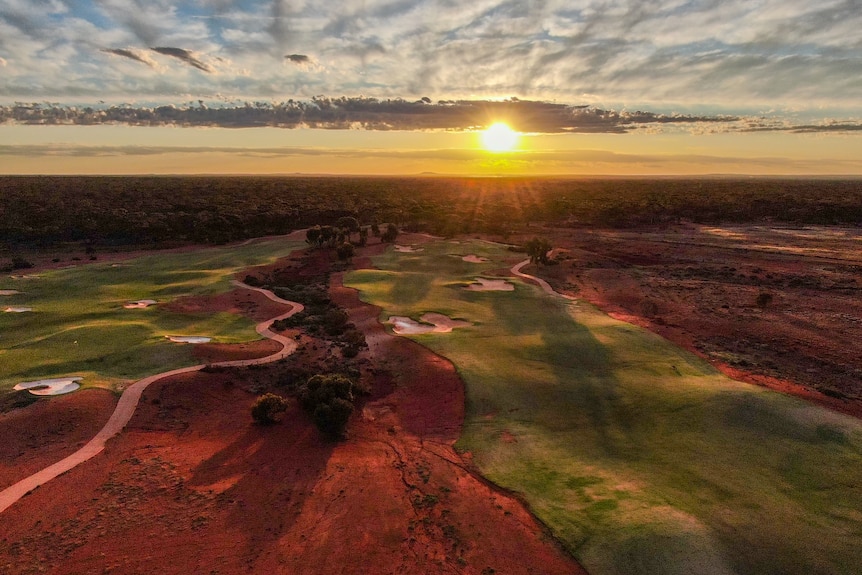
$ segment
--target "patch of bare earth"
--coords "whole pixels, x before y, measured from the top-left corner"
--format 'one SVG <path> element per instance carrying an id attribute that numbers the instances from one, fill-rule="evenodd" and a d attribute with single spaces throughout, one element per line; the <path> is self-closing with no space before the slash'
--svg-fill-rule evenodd
<path id="1" fill-rule="evenodd" d="M 643 326 L 704 357 L 733 378 L 779 390 L 858 417 L 862 415 L 862 303 L 862 259 L 859 249 L 862 233 L 854 229 L 828 228 L 776 228 L 760 226 L 717 227 L 681 225 L 664 229 L 624 230 L 555 230 L 548 234 L 561 264 L 526 270 L 541 275 L 558 290 L 586 299 L 613 316 Z M 757 299 L 762 293 L 767 301 Z"/>
<path id="2" fill-rule="evenodd" d="M 241 573 L 338 574 L 364 573 L 570 574 L 584 572 L 515 499 L 480 479 L 452 446 L 460 432 L 464 407 L 463 385 L 451 364 L 412 341 L 387 334 L 377 320 L 380 310 L 361 303 L 354 291 L 341 287 L 339 274 L 331 282 L 331 295 L 366 335 L 371 350 L 364 352 L 363 378 L 372 391 L 356 408 L 344 442 L 326 442 L 292 399 L 284 421 L 268 428 L 251 424 L 252 389 L 267 379 L 267 369 L 277 370 L 330 353 L 311 337 L 303 336 L 300 352 L 278 367 L 185 374 L 151 385 L 126 431 L 109 443 L 102 454 L 45 485 L 0 514 L 0 565 L 5 573 L 111 573 L 134 574 Z"/>
<path id="3" fill-rule="evenodd" d="M 108 390 L 91 388 L 71 394 L 41 399 L 26 407 L 0 414 L 0 489 L 7 487 L 74 452 L 92 438 L 107 421 L 117 402 L 116 396 Z"/>

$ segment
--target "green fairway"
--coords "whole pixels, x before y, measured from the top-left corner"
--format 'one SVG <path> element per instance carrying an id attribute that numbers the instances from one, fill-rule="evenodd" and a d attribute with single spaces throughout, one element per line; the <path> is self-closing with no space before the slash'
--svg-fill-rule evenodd
<path id="1" fill-rule="evenodd" d="M 246 267 L 270 262 L 304 246 L 302 242 L 279 239 L 266 239 L 239 246 L 201 249 L 183 253 L 158 253 L 114 264 L 96 263 L 38 274 L 37 278 L 13 279 L 8 275 L 0 277 L 0 288 L 24 292 L 0 298 L 0 312 L 10 306 L 32 307 L 34 311 L 25 313 L 0 313 L 0 391 L 7 390 L 20 381 L 68 375 L 85 375 L 84 384 L 109 384 L 196 363 L 191 355 L 192 346 L 168 342 L 166 335 L 209 335 L 219 342 L 237 342 L 259 339 L 252 321 L 237 315 L 223 313 L 189 314 L 171 313 L 156 306 L 144 309 L 124 309 L 122 304 L 141 299 L 153 299 L 161 303 L 186 295 L 212 294 L 230 290 L 232 274 Z"/>
<path id="2" fill-rule="evenodd" d="M 386 253 L 373 261 L 379 269 L 349 273 L 345 283 L 360 290 L 363 299 L 383 308 L 382 316 L 403 315 L 418 319 L 424 312 L 436 312 L 471 321 L 474 325 L 447 333 L 410 336 L 454 362 L 467 386 L 467 416 L 458 448 L 471 452 L 476 466 L 492 481 L 522 494 L 532 509 L 594 574 L 856 574 L 862 564 L 862 430 L 861 422 L 785 396 L 727 379 L 699 358 L 640 328 L 611 319 L 586 303 L 572 303 L 514 279 L 515 292 L 474 292 L 460 289 L 483 272 L 507 266 L 512 254 L 489 243 L 425 243 L 423 253 Z M 454 256 L 473 253 L 492 259 L 486 264 L 467 263 Z"/>

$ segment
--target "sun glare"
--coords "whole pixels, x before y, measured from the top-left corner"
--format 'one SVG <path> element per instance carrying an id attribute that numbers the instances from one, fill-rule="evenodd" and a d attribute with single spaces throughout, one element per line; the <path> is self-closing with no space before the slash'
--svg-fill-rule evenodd
<path id="1" fill-rule="evenodd" d="M 482 134 L 482 144 L 485 149 L 492 152 L 504 152 L 509 151 L 515 148 L 518 142 L 519 134 L 504 123 L 498 122 L 487 128 Z"/>

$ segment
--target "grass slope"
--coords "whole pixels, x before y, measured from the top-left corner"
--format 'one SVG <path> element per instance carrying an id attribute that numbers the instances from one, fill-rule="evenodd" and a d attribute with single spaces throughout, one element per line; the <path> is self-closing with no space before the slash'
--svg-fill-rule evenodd
<path id="1" fill-rule="evenodd" d="M 87 384 L 104 384 L 131 379 L 194 363 L 190 346 L 167 342 L 165 335 L 210 335 L 220 342 L 236 342 L 258 339 L 251 320 L 232 314 L 187 314 L 173 313 L 154 307 L 142 309 L 123 310 L 123 303 L 140 299 L 153 299 L 163 303 L 184 295 L 212 294 L 230 290 L 231 275 L 246 267 L 270 262 L 304 245 L 297 241 L 267 239 L 240 246 L 209 248 L 183 253 L 158 253 L 113 265 L 98 263 L 42 273 L 35 279 L 0 278 L 0 289 L 15 289 L 24 293 L 0 298 L 0 310 L 10 305 L 34 307 L 31 313 L 0 313 L 0 390 L 8 390 L 19 381 L 66 375 L 83 375 Z"/>
<path id="2" fill-rule="evenodd" d="M 418 253 L 388 253 L 374 260 L 379 269 L 351 273 L 346 282 L 361 291 L 363 299 L 383 307 L 383 316 L 406 315 L 415 319 L 431 310 L 472 321 L 476 325 L 446 334 L 431 334 L 412 337 L 454 362 L 467 385 L 467 417 L 458 448 L 471 452 L 476 466 L 492 481 L 523 494 L 537 516 L 548 524 L 592 574 L 818 574 L 857 573 L 862 561 L 862 426 L 859 421 L 790 398 L 725 378 L 705 362 L 649 332 L 612 319 L 585 303 L 572 303 L 516 281 L 516 292 L 469 292 L 460 288 L 484 270 L 499 269 L 511 254 L 490 245 L 435 242 Z M 493 259 L 488 264 L 469 264 L 452 255 L 472 253 Z"/>

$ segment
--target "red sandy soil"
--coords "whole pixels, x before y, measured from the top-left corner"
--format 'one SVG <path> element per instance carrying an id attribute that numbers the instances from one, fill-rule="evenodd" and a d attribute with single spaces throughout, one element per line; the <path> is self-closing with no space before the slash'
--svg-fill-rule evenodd
<path id="1" fill-rule="evenodd" d="M 229 573 L 342 574 L 362 573 L 569 574 L 584 572 L 528 513 L 520 502 L 479 478 L 452 446 L 460 431 L 464 407 L 463 386 L 452 365 L 412 341 L 388 335 L 377 320 L 379 310 L 361 303 L 354 291 L 341 287 L 337 273 L 330 284 L 334 300 L 349 310 L 351 320 L 366 333 L 371 348 L 363 377 L 373 392 L 356 409 L 345 441 L 333 443 L 322 439 L 307 417 L 293 402 L 283 422 L 270 427 L 253 426 L 249 411 L 261 369 L 188 374 L 153 384 L 145 393 L 138 411 L 123 434 L 109 443 L 103 453 L 33 492 L 0 515 L 0 568 L 5 573 L 95 573 L 146 574 Z"/>
<path id="2" fill-rule="evenodd" d="M 560 265 L 524 270 L 539 274 L 559 290 L 585 299 L 618 319 L 641 325 L 704 357 L 729 376 L 803 398 L 848 414 L 862 417 L 862 298 L 862 256 L 859 249 L 862 230 L 827 228 L 788 229 L 759 226 L 716 227 L 681 225 L 663 229 L 625 230 L 542 230 L 556 248 Z M 756 297 L 765 291 L 774 297 L 768 305 L 757 306 Z"/>
<path id="3" fill-rule="evenodd" d="M 0 414 L 0 490 L 13 484 L 74 452 L 93 437 L 107 421 L 117 402 L 117 395 L 105 389 L 89 388 L 70 394 L 41 399 L 27 407 Z"/>

